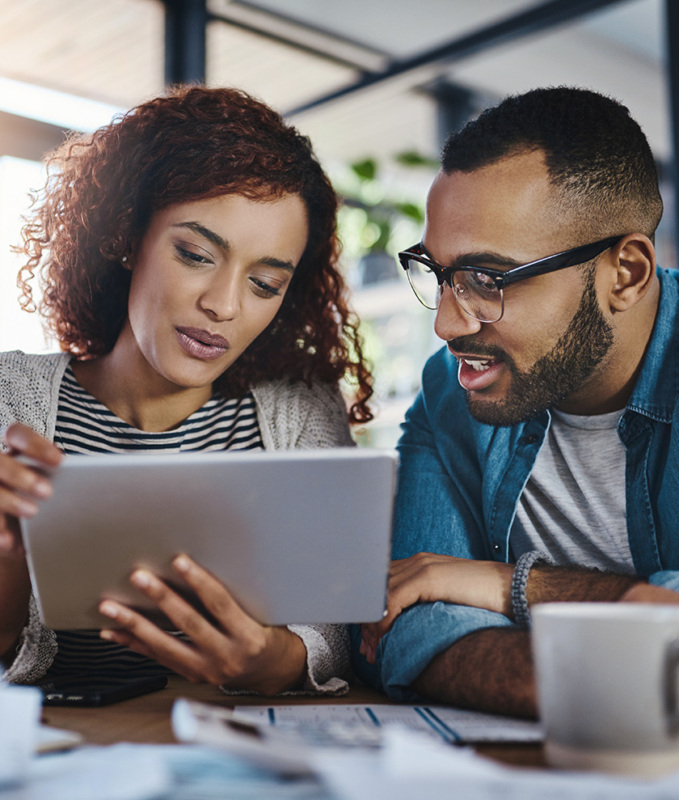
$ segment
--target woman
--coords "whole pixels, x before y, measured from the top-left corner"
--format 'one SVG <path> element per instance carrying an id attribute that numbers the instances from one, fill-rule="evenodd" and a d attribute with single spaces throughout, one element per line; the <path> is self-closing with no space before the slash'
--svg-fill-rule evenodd
<path id="1" fill-rule="evenodd" d="M 218 622 L 212 625 L 149 571 L 135 570 L 130 580 L 175 622 L 179 635 L 170 635 L 120 603 L 104 600 L 99 610 L 115 624 L 115 630 L 55 634 L 39 623 L 18 531 L 18 518 L 33 515 L 52 488 L 39 466 L 56 467 L 64 453 L 301 448 L 351 445 L 348 423 L 370 420 L 367 401 L 372 391 L 356 330 L 343 299 L 344 284 L 337 269 L 336 198 L 306 139 L 270 109 L 238 90 L 182 88 L 142 105 L 88 137 L 70 139 L 48 159 L 48 181 L 22 234 L 27 263 L 20 274 L 25 306 L 33 306 L 30 280 L 39 272 L 44 290 L 40 310 L 64 353 L 36 356 L 17 352 L 0 355 L 0 426 L 6 428 L 0 461 L 0 658 L 8 668 L 6 680 L 29 682 L 78 670 L 124 668 L 130 675 L 162 665 L 195 681 L 271 694 L 294 689 L 333 691 L 344 687 L 337 676 L 345 667 L 346 647 L 343 629 L 333 626 L 263 627 L 243 612 L 220 582 L 183 553 L 173 563 L 179 577 L 195 590 Z M 348 377 L 356 394 L 348 416 L 337 386 L 340 378 Z"/>

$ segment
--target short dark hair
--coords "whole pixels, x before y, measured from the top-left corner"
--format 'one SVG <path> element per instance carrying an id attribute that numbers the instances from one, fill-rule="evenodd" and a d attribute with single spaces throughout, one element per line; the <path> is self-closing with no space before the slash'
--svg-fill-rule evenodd
<path id="1" fill-rule="evenodd" d="M 154 214 L 174 204 L 232 193 L 260 201 L 298 194 L 306 206 L 309 232 L 307 245 L 276 318 L 218 381 L 217 388 L 230 396 L 239 396 L 252 385 L 265 380 L 294 380 L 334 382 L 345 376 L 356 392 L 349 416 L 354 423 L 372 418 L 367 402 L 372 392 L 372 380 L 365 360 L 355 318 L 348 305 L 345 283 L 338 266 L 339 246 L 336 230 L 337 197 L 307 138 L 266 105 L 239 89 L 181 86 L 140 105 L 90 135 L 71 137 L 47 158 L 48 178 L 44 191 L 36 196 L 32 213 L 24 227 L 22 251 L 27 260 L 19 275 L 26 308 L 34 305 L 29 281 L 39 272 L 44 291 L 40 309 L 63 349 L 82 359 L 98 357 L 112 350 L 126 317 L 131 275 L 123 263 L 138 247 Z"/>
<path id="2" fill-rule="evenodd" d="M 653 236 L 663 211 L 655 162 L 646 137 L 625 106 L 613 99 L 592 91 L 573 87 L 538 88 L 521 95 L 510 96 L 449 136 L 442 150 L 442 169 L 446 174 L 456 171 L 471 172 L 510 156 L 537 150 L 544 151 L 546 164 L 552 183 L 561 193 L 561 198 L 587 235 L 607 236 L 635 232 Z"/>

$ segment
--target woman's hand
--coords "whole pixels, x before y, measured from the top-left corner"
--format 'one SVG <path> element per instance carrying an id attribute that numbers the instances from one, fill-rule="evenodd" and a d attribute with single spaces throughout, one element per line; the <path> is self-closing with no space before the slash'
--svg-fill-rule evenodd
<path id="1" fill-rule="evenodd" d="M 178 555 L 173 562 L 173 567 L 187 585 L 192 588 L 214 620 L 215 625 L 148 570 L 136 570 L 130 578 L 133 585 L 151 599 L 176 627 L 190 638 L 188 643 L 162 630 L 142 615 L 117 602 L 106 600 L 100 604 L 99 611 L 114 621 L 117 627 L 100 631 L 102 638 L 116 642 L 157 661 L 193 682 L 205 682 L 230 688 L 256 691 L 269 695 L 301 686 L 306 672 L 306 649 L 300 638 L 284 627 L 262 626 L 243 610 L 220 581 L 185 555 Z"/>
<path id="2" fill-rule="evenodd" d="M 430 553 L 419 553 L 409 558 L 393 561 L 391 566 L 388 587 L 387 613 L 380 622 L 363 625 L 360 651 L 370 663 L 374 663 L 376 651 L 380 640 L 390 629 L 401 612 L 413 604 L 439 601 L 488 609 L 511 617 L 511 588 L 513 565 L 488 561 L 480 561 Z"/>
<path id="3" fill-rule="evenodd" d="M 19 518 L 33 517 L 38 512 L 38 502 L 48 498 L 53 491 L 49 480 L 41 470 L 57 467 L 63 458 L 61 451 L 53 444 L 24 425 L 17 423 L 8 427 L 4 435 L 4 440 L 9 449 L 9 453 L 0 453 L 0 556 L 23 555 L 23 550 L 19 530 Z M 30 459 L 31 465 L 19 459 Z"/>

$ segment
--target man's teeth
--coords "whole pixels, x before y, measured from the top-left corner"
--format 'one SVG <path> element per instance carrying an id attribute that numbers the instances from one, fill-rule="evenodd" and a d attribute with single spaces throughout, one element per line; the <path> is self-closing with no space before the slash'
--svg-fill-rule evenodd
<path id="1" fill-rule="evenodd" d="M 493 364 L 492 360 L 487 360 L 471 359 L 463 358 L 464 362 L 471 367 L 474 371 L 484 371 L 488 369 Z"/>

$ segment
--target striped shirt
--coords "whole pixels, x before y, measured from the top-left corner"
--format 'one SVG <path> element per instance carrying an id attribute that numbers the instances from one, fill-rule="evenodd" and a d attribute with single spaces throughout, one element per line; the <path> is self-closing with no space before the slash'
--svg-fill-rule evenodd
<path id="1" fill-rule="evenodd" d="M 66 454 L 153 452 L 179 453 L 192 451 L 263 450 L 254 399 L 251 392 L 236 400 L 215 396 L 175 428 L 165 432 L 148 432 L 139 430 L 120 419 L 81 387 L 69 365 L 64 375 L 60 388 L 55 436 L 55 441 Z M 169 671 L 151 660 L 115 643 L 102 641 L 97 630 L 57 631 L 58 653 L 44 680 L 48 681 L 78 674 L 119 679 L 123 675 L 130 678 L 156 674 L 165 674 Z"/>
<path id="2" fill-rule="evenodd" d="M 176 453 L 194 451 L 263 450 L 253 395 L 249 393 L 240 398 L 230 400 L 216 395 L 173 430 L 161 432 L 150 432 L 138 430 L 119 418 L 82 388 L 69 366 L 64 375 L 60 389 L 55 437 L 55 441 L 64 452 L 69 454 L 152 452 Z"/>

